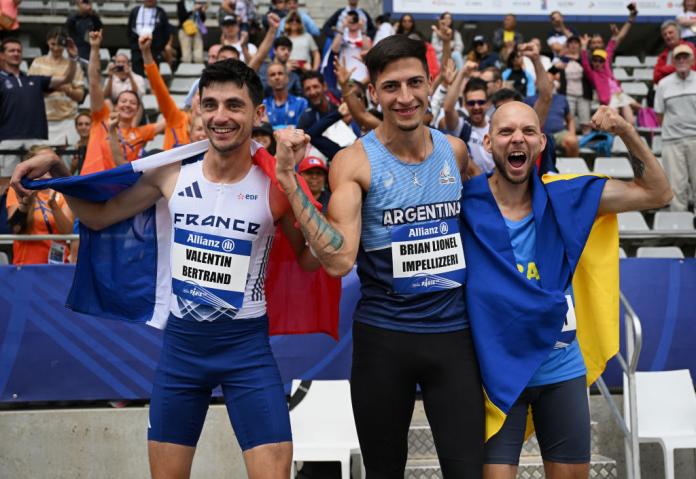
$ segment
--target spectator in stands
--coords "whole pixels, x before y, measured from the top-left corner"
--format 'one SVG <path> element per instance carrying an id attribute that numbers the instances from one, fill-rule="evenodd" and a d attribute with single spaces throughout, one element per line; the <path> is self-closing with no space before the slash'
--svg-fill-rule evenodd
<path id="1" fill-rule="evenodd" d="M 274 129 L 283 128 L 287 126 L 295 126 L 301 115 L 307 107 L 307 100 L 302 97 L 289 94 L 288 89 L 288 74 L 285 66 L 279 63 L 275 62 L 267 68 L 268 82 L 272 90 L 272 95 L 265 98 L 263 102 L 265 106 L 268 119 Z"/>
<path id="2" fill-rule="evenodd" d="M 560 11 L 553 11 L 550 15 L 550 21 L 552 28 L 547 37 L 547 44 L 551 49 L 555 56 L 559 56 L 566 45 L 567 39 L 578 34 L 575 30 L 565 25 L 563 16 Z"/>
<path id="3" fill-rule="evenodd" d="M 220 10 L 218 14 L 219 21 L 221 22 L 225 15 L 237 15 L 243 30 L 248 30 L 251 23 L 256 17 L 256 8 L 253 0 L 223 0 L 220 6 Z M 266 24 L 264 28 L 268 28 Z"/>
<path id="4" fill-rule="evenodd" d="M 207 61 L 206 60 L 207 65 L 211 65 L 217 61 L 217 55 L 222 45 L 218 43 L 213 45 L 209 47 Z"/>
<path id="5" fill-rule="evenodd" d="M 125 54 L 117 54 L 112 61 L 107 67 L 107 78 L 103 88 L 103 93 L 104 97 L 112 102 L 116 100 L 123 91 L 130 91 L 134 92 L 141 98 L 146 94 L 146 86 L 145 79 L 140 75 L 134 72 L 131 67 L 131 62 Z"/>
<path id="6" fill-rule="evenodd" d="M 348 0 L 348 5 L 335 11 L 329 19 L 324 24 L 322 28 L 322 34 L 328 38 L 333 38 L 336 33 L 341 31 L 346 17 L 350 11 L 356 11 L 360 19 L 362 28 L 364 33 L 371 38 L 375 36 L 376 29 L 370 15 L 363 9 L 358 6 L 360 0 Z"/>
<path id="7" fill-rule="evenodd" d="M 273 128 L 271 124 L 267 122 L 263 122 L 258 126 L 253 128 L 252 133 L 252 138 L 256 141 L 260 143 L 271 155 L 275 155 L 276 144 L 275 139 L 273 132 Z"/>
<path id="8" fill-rule="evenodd" d="M 305 71 L 318 71 L 320 64 L 320 54 L 316 43 L 313 37 L 309 33 L 305 32 L 302 20 L 296 10 L 291 10 L 289 14 L 283 19 L 285 26 L 284 34 L 292 41 L 292 47 L 290 55 L 290 68 L 299 74 Z"/>
<path id="9" fill-rule="evenodd" d="M 396 28 L 396 34 L 408 35 L 416 31 L 416 27 L 414 17 L 410 14 L 405 14 L 400 17 L 397 23 Z"/>
<path id="10" fill-rule="evenodd" d="M 92 122 L 91 117 L 88 113 L 81 112 L 74 118 L 75 129 L 79 138 L 74 147 L 75 152 L 73 154 L 70 169 L 71 174 L 76 175 L 80 175 L 81 170 L 84 163 Z"/>
<path id="11" fill-rule="evenodd" d="M 496 67 L 488 67 L 481 72 L 479 77 L 486 82 L 487 88 L 487 94 L 489 99 L 496 92 L 503 87 L 502 73 L 500 69 Z"/>
<path id="12" fill-rule="evenodd" d="M 492 38 L 493 49 L 500 54 L 501 58 L 505 61 L 517 44 L 521 44 L 524 40 L 522 34 L 519 32 L 515 31 L 516 25 L 516 18 L 514 14 L 509 14 L 504 17 L 502 26 L 494 31 L 493 40 Z"/>
<path id="13" fill-rule="evenodd" d="M 507 67 L 502 73 L 502 78 L 504 82 L 509 82 L 514 89 L 520 93 L 523 97 L 532 96 L 535 94 L 535 80 L 529 71 L 524 68 L 523 55 L 516 49 L 508 55 Z"/>
<path id="14" fill-rule="evenodd" d="M 228 15 L 223 18 L 221 32 L 220 43 L 223 45 L 230 45 L 235 47 L 241 53 L 243 53 L 243 61 L 248 64 L 252 56 L 256 53 L 257 49 L 255 45 L 251 43 L 248 43 L 248 32 L 242 32 L 238 17 L 235 15 Z M 243 51 L 243 46 L 247 46 L 247 52 L 245 55 Z"/>
<path id="15" fill-rule="evenodd" d="M 681 38 L 679 25 L 674 20 L 667 20 L 661 24 L 661 35 L 666 47 L 658 57 L 653 74 L 653 80 L 656 85 L 665 77 L 677 71 L 673 63 L 672 54 L 673 49 L 678 45 L 683 44 L 689 45 L 696 56 L 696 45 Z M 693 68 L 696 70 L 696 64 Z"/>
<path id="16" fill-rule="evenodd" d="M 90 45 L 89 47 L 88 34 L 92 31 L 102 29 L 102 23 L 98 14 L 94 12 L 91 0 L 76 0 L 77 11 L 70 14 L 67 19 L 65 25 L 66 30 L 77 46 L 80 58 L 86 61 L 89 59 Z"/>
<path id="17" fill-rule="evenodd" d="M 67 40 L 67 48 L 70 60 L 67 71 L 62 76 L 41 76 L 27 75 L 20 71 L 22 60 L 22 46 L 18 39 L 6 38 L 2 43 L 2 51 L 4 59 L 3 68 L 0 72 L 0 150 L 12 150 L 26 148 L 48 138 L 48 125 L 43 93 L 55 90 L 72 82 L 76 72 L 77 48 L 72 40 Z M 22 156 L 18 154 L 0 154 L 0 176 L 9 176 Z"/>
<path id="18" fill-rule="evenodd" d="M 84 86 L 84 76 L 82 68 L 77 68 L 72 81 L 44 94 L 44 100 L 49 132 L 49 140 L 52 145 L 66 145 L 74 143 L 78 139 L 74 129 L 74 119 L 77 112 L 77 106 L 83 99 L 85 95 Z M 37 76 L 64 76 L 70 68 L 71 61 L 64 56 L 65 49 L 68 39 L 67 32 L 60 27 L 50 29 L 47 35 L 48 54 L 34 59 L 28 71 L 28 75 Z"/>
<path id="19" fill-rule="evenodd" d="M 372 44 L 370 38 L 364 35 L 360 17 L 356 11 L 350 11 L 345 17 L 344 22 L 334 36 L 331 48 L 341 62 L 345 62 L 347 68 L 351 71 L 351 79 L 364 83 L 368 78 L 368 71 L 362 59 L 364 54 L 371 48 Z"/>
<path id="20" fill-rule="evenodd" d="M 696 43 L 696 0 L 683 0 L 683 12 L 676 17 L 677 22 L 681 28 L 681 38 L 692 43 Z"/>
<path id="21" fill-rule="evenodd" d="M 373 43 L 375 44 L 381 40 L 395 34 L 395 30 L 390 21 L 390 11 L 376 17 L 375 22 L 377 30 L 374 38 Z"/>
<path id="22" fill-rule="evenodd" d="M 317 72 L 309 72 L 303 76 L 302 81 L 304 97 L 308 100 L 309 105 L 305 111 L 301 115 L 297 124 L 297 128 L 305 130 L 318 121 L 324 116 L 329 113 L 336 110 L 339 103 L 334 95 L 329 95 L 328 88 L 325 82 L 323 75 Z"/>
<path id="23" fill-rule="evenodd" d="M 298 173 L 304 178 L 313 196 L 322 206 L 322 211 L 326 211 L 330 195 L 327 189 L 328 172 L 329 170 L 321 159 L 313 156 L 308 156 L 301 161 L 297 168 Z"/>
<path id="24" fill-rule="evenodd" d="M 612 64 L 615 50 L 617 43 L 615 35 L 608 43 L 607 50 L 599 49 L 592 51 L 591 56 L 591 63 L 587 50 L 590 38 L 586 35 L 581 36 L 581 45 L 582 49 L 581 54 L 583 69 L 585 74 L 596 90 L 598 98 L 601 104 L 609 106 L 618 111 L 629 124 L 633 125 L 635 117 L 632 110 L 640 107 L 633 98 L 622 91 L 620 84 L 615 78 L 612 69 Z"/>
<path id="25" fill-rule="evenodd" d="M 663 78 L 657 87 L 654 104 L 662 129 L 663 146 L 662 153 L 664 168 L 674 193 L 670 206 L 671 211 L 687 211 L 690 202 L 696 203 L 696 73 L 692 72 L 695 61 L 695 56 L 690 44 L 680 44 L 673 49 L 671 57 L 676 71 Z"/>
<path id="26" fill-rule="evenodd" d="M 140 97 L 134 92 L 129 90 L 121 92 L 114 102 L 114 111 L 112 116 L 110 107 L 105 101 L 103 93 L 100 87 L 101 79 L 101 72 L 99 54 L 102 38 L 102 31 L 90 32 L 90 43 L 91 47 L 88 74 L 90 92 L 90 105 L 92 124 L 88 146 L 81 174 L 87 174 L 112 168 L 127 161 L 132 161 L 139 158 L 145 144 L 156 136 L 164 131 L 165 126 L 164 122 L 135 127 L 134 122 L 141 104 Z M 117 144 L 118 155 L 114 155 L 112 145 Z"/>
<path id="27" fill-rule="evenodd" d="M 10 189 L 7 196 L 8 222 L 14 234 L 30 235 L 69 234 L 73 232 L 73 216 L 63 197 L 59 192 L 48 189 L 34 192 L 30 195 L 19 200 L 14 190 Z M 69 248 L 65 242 L 45 240 L 41 241 L 13 241 L 13 264 L 18 265 L 34 264 L 65 263 L 69 258 Z M 44 146 L 34 146 L 26 158 L 31 158 L 41 151 L 51 148 Z"/>
<path id="28" fill-rule="evenodd" d="M 495 52 L 491 51 L 488 43 L 483 35 L 476 35 L 473 40 L 471 49 L 467 56 L 467 60 L 477 63 L 479 70 L 483 70 L 489 67 L 496 67 L 500 68 L 501 64 L 499 55 Z"/>
<path id="29" fill-rule="evenodd" d="M 627 35 L 635 21 L 639 11 L 636 8 L 635 3 L 630 3 L 627 7 L 629 11 L 629 16 L 627 20 L 620 29 L 613 23 L 609 25 L 611 33 L 610 41 L 614 40 L 616 50 Z M 590 37 L 587 49 L 591 52 L 598 49 L 603 50 L 610 48 L 605 45 L 604 39 L 600 33 L 593 33 Z"/>
<path id="30" fill-rule="evenodd" d="M 281 19 L 285 17 L 288 13 L 287 4 L 286 0 L 271 0 L 271 4 L 267 13 L 262 20 L 264 28 L 268 29 L 268 23 L 267 19 L 269 14 L 273 14 L 277 15 Z"/>
<path id="31" fill-rule="evenodd" d="M 143 35 L 151 35 L 153 39 L 152 46 L 152 52 L 154 57 L 158 63 L 165 60 L 163 56 L 164 50 L 174 32 L 172 27 L 169 22 L 166 12 L 161 7 L 157 6 L 157 0 L 143 0 L 143 4 L 132 9 L 129 16 L 127 29 L 131 54 L 132 70 L 143 77 L 144 73 L 143 61 L 138 43 L 138 38 Z"/>
<path id="32" fill-rule="evenodd" d="M 177 15 L 180 27 L 178 32 L 178 36 L 181 53 L 181 61 L 185 63 L 203 63 L 203 35 L 206 31 L 205 26 L 207 5 L 206 0 L 194 0 L 192 6 L 187 9 L 188 0 L 179 0 L 177 3 Z"/>
<path id="33" fill-rule="evenodd" d="M 576 131 L 575 120 L 565 96 L 557 93 L 553 93 L 546 120 L 543 124 L 543 133 L 548 136 L 552 136 L 556 146 L 562 149 L 565 156 L 574 157 L 579 156 L 579 146 Z M 536 95 L 525 98 L 524 102 L 533 107 L 538 99 Z M 549 77 L 549 83 L 553 84 L 553 73 L 548 73 Z"/>
<path id="34" fill-rule="evenodd" d="M 281 19 L 279 34 L 286 31 L 285 26 L 288 16 L 293 13 L 296 13 L 300 18 L 304 32 L 314 37 L 318 37 L 321 35 L 321 31 L 316 24 L 308 12 L 299 9 L 299 5 L 298 0 L 287 0 L 286 4 L 288 11 L 288 15 Z"/>
<path id="35" fill-rule="evenodd" d="M 437 32 L 437 28 L 441 24 L 453 31 L 453 38 L 451 44 L 451 50 L 450 57 L 454 60 L 457 70 L 461 69 L 465 63 L 462 55 L 464 46 L 461 34 L 460 32 L 453 28 L 453 22 L 451 13 L 445 12 L 439 16 L 438 25 L 433 27 L 433 31 L 431 37 L 431 43 L 437 55 L 438 60 L 442 66 L 443 48 L 443 42 Z"/>
<path id="36" fill-rule="evenodd" d="M 3 32 L 3 39 L 6 32 L 18 31 L 20 25 L 18 19 L 18 7 L 22 0 L 0 0 L 0 13 L 4 18 L 2 27 L 0 27 L 0 32 Z"/>
<path id="37" fill-rule="evenodd" d="M 584 73 L 581 61 L 581 42 L 579 37 L 575 36 L 571 36 L 566 43 L 566 53 L 559 58 L 560 62 L 553 64 L 560 73 L 560 80 L 559 93 L 565 95 L 572 113 L 583 134 L 589 133 L 591 129 L 590 121 L 591 117 L 591 104 L 593 93 L 592 86 Z"/>
<path id="38" fill-rule="evenodd" d="M 523 69 L 528 72 L 536 83 L 536 76 L 534 67 L 532 61 L 527 57 L 523 55 Z M 540 54 L 539 58 L 546 72 L 552 66 L 552 62 L 550 58 L 544 54 Z M 538 38 L 534 37 L 529 40 L 529 43 L 533 43 L 536 47 L 538 51 L 542 52 L 542 41 Z"/>

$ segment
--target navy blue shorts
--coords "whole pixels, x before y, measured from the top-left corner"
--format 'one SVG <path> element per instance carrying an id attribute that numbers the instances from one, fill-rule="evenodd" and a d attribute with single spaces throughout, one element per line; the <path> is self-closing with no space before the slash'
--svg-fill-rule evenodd
<path id="1" fill-rule="evenodd" d="M 242 451 L 259 445 L 292 440 L 287 403 L 278 368 L 270 348 L 267 318 L 201 322 L 178 318 L 170 315 L 164 335 L 163 347 L 155 376 L 150 407 L 148 436 L 149 440 L 195 447 L 199 438 L 214 388 L 221 385 L 229 417 Z"/>
<path id="2" fill-rule="evenodd" d="M 485 464 L 518 465 L 524 437 L 528 407 L 532 408 L 535 429 L 541 452 L 542 458 L 546 461 L 568 464 L 582 464 L 590 462 L 590 418 L 585 375 L 574 379 L 557 383 L 526 388 L 512 407 L 501 430 L 485 444 Z"/>

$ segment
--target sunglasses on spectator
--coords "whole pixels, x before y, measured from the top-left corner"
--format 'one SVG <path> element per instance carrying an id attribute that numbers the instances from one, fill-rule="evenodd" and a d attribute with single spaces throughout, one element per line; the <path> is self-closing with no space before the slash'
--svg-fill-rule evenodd
<path id="1" fill-rule="evenodd" d="M 482 106 L 486 104 L 487 102 L 487 100 L 467 100 L 466 103 L 466 105 L 470 107 L 477 106 Z"/>

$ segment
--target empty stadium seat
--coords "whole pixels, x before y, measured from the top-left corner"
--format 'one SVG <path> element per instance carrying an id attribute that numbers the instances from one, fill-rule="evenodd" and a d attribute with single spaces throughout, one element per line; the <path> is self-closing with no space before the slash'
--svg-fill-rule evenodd
<path id="1" fill-rule="evenodd" d="M 200 77 L 202 71 L 205 65 L 197 63 L 181 63 L 176 71 L 176 77 Z"/>
<path id="2" fill-rule="evenodd" d="M 599 157 L 595 159 L 594 170 L 592 172 L 609 176 L 613 178 L 622 179 L 632 179 L 634 176 L 633 170 L 628 159 L 624 157 Z"/>
<path id="3" fill-rule="evenodd" d="M 191 87 L 196 80 L 196 77 L 183 77 L 185 78 L 178 77 L 173 78 L 169 87 L 170 93 L 184 93 L 186 94 L 190 91 Z"/>
<path id="4" fill-rule="evenodd" d="M 556 162 L 556 166 L 560 174 L 584 174 L 591 173 L 584 159 L 577 157 L 558 157 Z"/>
<path id="5" fill-rule="evenodd" d="M 617 214 L 618 220 L 619 231 L 649 231 L 649 228 L 641 212 L 634 211 L 621 213 Z"/>
<path id="6" fill-rule="evenodd" d="M 640 68 L 644 65 L 637 56 L 626 56 L 620 55 L 615 57 L 614 64 L 617 67 Z"/>
<path id="7" fill-rule="evenodd" d="M 683 259 L 684 255 L 682 251 L 679 247 L 673 246 L 662 246 L 658 247 L 638 247 L 636 257 L 641 258 L 672 258 Z"/>
<path id="8" fill-rule="evenodd" d="M 633 78 L 632 76 L 628 74 L 624 68 L 614 68 L 613 70 L 614 76 L 617 80 L 623 82 L 627 81 L 631 81 Z"/>
<path id="9" fill-rule="evenodd" d="M 142 98 L 143 107 L 146 112 L 150 113 L 158 110 L 158 106 L 157 101 L 155 96 L 150 94 L 151 95 L 144 95 Z"/>
<path id="10" fill-rule="evenodd" d="M 621 86 L 623 91 L 627 94 L 634 97 L 643 97 L 647 96 L 648 92 L 648 87 L 643 83 L 633 82 L 635 83 L 623 83 Z"/>
<path id="11" fill-rule="evenodd" d="M 662 154 L 662 136 L 660 135 L 656 135 L 653 139 L 651 148 L 654 154 L 658 156 Z"/>
<path id="12" fill-rule="evenodd" d="M 622 247 L 619 247 L 619 258 L 626 258 L 628 257 L 625 251 Z"/>
<path id="13" fill-rule="evenodd" d="M 6 252 L 0 252 L 0 265 L 8 265 L 9 263 L 9 258 Z"/>
<path id="14" fill-rule="evenodd" d="M 653 76 L 653 69 L 641 68 L 633 70 L 633 79 L 636 81 L 647 81 L 652 82 Z"/>
<path id="15" fill-rule="evenodd" d="M 690 232 L 695 231 L 694 224 L 694 215 L 690 212 L 659 211 L 655 214 L 654 223 L 654 230 L 662 230 Z"/>
<path id="16" fill-rule="evenodd" d="M 23 59 L 28 60 L 32 60 L 40 56 L 42 56 L 42 52 L 40 48 L 36 47 L 24 47 L 22 51 L 22 53 Z"/>
<path id="17" fill-rule="evenodd" d="M 644 60 L 644 63 L 645 67 L 654 68 L 657 62 L 657 56 L 646 56 Z"/>

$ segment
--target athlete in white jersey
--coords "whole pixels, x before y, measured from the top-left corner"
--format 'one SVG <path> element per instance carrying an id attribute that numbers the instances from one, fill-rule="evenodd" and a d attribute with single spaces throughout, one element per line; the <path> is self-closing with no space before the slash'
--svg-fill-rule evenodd
<path id="1" fill-rule="evenodd" d="M 319 265 L 305 248 L 285 196 L 253 162 L 251 132 L 264 115 L 262 85 L 255 72 L 239 61 L 229 60 L 209 66 L 203 73 L 200 83 L 201 117 L 211 148 L 201 156 L 145 172 L 135 185 L 102 204 L 69 197 L 65 197 L 78 218 L 89 228 L 97 230 L 131 217 L 153 205 L 162 197 L 169 202 L 172 224 L 172 247 L 170 253 L 173 295 L 162 354 L 156 375 L 151 405 L 148 449 L 152 476 L 156 478 L 189 477 L 195 448 L 213 388 L 221 384 L 231 420 L 242 449 L 249 478 L 289 478 L 292 447 L 287 406 L 280 378 L 268 341 L 263 280 L 274 224 L 280 221 L 289 237 L 301 264 L 308 268 Z M 19 165 L 11 182 L 21 196 L 28 193 L 20 184 L 21 177 L 36 178 L 49 171 L 54 177 L 69 176 L 69 171 L 54 153 L 45 153 Z"/>

